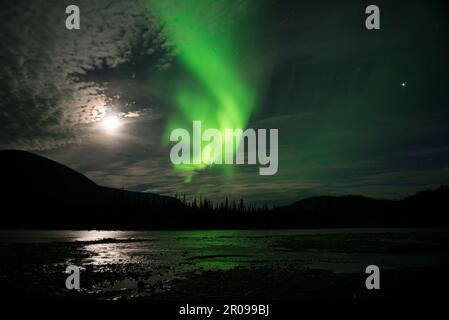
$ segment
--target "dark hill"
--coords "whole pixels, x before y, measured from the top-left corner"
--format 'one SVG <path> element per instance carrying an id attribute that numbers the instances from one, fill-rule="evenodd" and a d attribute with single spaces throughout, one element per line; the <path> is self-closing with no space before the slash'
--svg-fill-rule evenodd
<path id="1" fill-rule="evenodd" d="M 7 209 L 2 211 L 2 224 L 4 228 L 86 228 L 145 227 L 149 227 L 157 214 L 164 214 L 169 217 L 168 210 L 178 211 L 186 207 L 177 199 L 154 194 L 127 191 L 99 186 L 83 175 L 63 165 L 48 159 L 25 151 L 6 150 L 0 152 L 1 178 L 1 193 L 2 207 Z"/>
<path id="2" fill-rule="evenodd" d="M 392 217 L 389 218 L 385 215 L 392 211 L 397 209 L 398 204 L 394 201 L 390 200 L 381 200 L 360 196 L 343 196 L 339 197 L 331 196 L 322 196 L 320 197 L 313 197 L 296 202 L 289 206 L 279 208 L 274 211 L 286 215 L 296 215 L 300 219 L 302 224 L 317 228 L 331 226 L 351 227 L 362 226 L 375 226 L 380 225 L 388 219 L 391 220 Z"/>
<path id="3" fill-rule="evenodd" d="M 126 191 L 99 186 L 81 174 L 67 167 L 45 158 L 23 151 L 0 151 L 1 179 L 1 228 L 109 229 L 223 229 L 262 228 L 266 229 L 291 228 L 425 227 L 449 227 L 448 211 L 449 187 L 445 186 L 435 190 L 423 191 L 402 200 L 389 200 L 375 199 L 359 196 L 325 196 L 308 198 L 289 205 L 269 210 L 265 208 L 258 209 L 245 207 L 242 203 L 230 205 L 226 203 L 214 208 L 211 203 L 203 199 L 203 203 L 189 207 L 176 199 L 155 194 Z"/>
<path id="4" fill-rule="evenodd" d="M 375 199 L 359 196 L 346 196 L 334 197 L 330 196 L 314 197 L 302 200 L 287 206 L 276 208 L 272 211 L 272 215 L 282 215 L 286 221 L 290 221 L 291 225 L 298 228 L 329 228 L 370 227 L 449 227 L 449 187 L 443 186 L 438 189 L 419 192 L 415 195 L 401 200 L 391 200 Z"/>
<path id="5" fill-rule="evenodd" d="M 62 194 L 83 191 L 92 191 L 98 186 L 85 176 L 67 167 L 56 162 L 29 152 L 12 150 L 4 150 L 0 152 L 0 159 L 2 182 L 2 188 L 13 190 L 13 192 L 25 192 L 29 191 L 34 192 L 47 192 L 53 194 Z"/>

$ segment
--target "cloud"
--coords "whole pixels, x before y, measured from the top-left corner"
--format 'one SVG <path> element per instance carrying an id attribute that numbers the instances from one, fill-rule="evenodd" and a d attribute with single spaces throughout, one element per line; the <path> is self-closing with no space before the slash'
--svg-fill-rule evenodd
<path id="1" fill-rule="evenodd" d="M 67 1 L 54 0 L 34 2 L 18 0 L 3 4 L 0 22 L 2 32 L 0 54 L 0 100 L 1 104 L 0 117 L 0 147 L 39 150 L 52 148 L 81 141 L 84 133 L 82 125 L 97 121 L 102 118 L 108 110 L 111 97 L 106 95 L 107 85 L 105 81 L 92 80 L 88 75 L 123 68 L 132 71 L 133 64 L 140 69 L 166 68 L 170 64 L 171 58 L 169 45 L 155 22 L 151 12 L 138 1 L 113 1 L 103 0 L 95 1 L 81 0 L 76 2 L 81 12 L 81 30 L 68 31 L 65 27 L 65 7 L 71 3 Z M 126 115 L 135 117 L 137 110 L 127 110 Z M 140 61 L 147 61 L 144 66 Z"/>

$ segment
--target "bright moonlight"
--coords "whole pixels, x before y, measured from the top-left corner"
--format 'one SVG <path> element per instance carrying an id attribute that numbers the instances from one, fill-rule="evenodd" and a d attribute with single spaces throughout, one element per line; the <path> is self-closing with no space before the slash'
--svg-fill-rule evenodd
<path id="1" fill-rule="evenodd" d="M 115 116 L 108 116 L 102 120 L 102 125 L 104 130 L 108 133 L 112 134 L 118 131 L 118 130 L 122 125 L 122 123 L 119 117 Z"/>

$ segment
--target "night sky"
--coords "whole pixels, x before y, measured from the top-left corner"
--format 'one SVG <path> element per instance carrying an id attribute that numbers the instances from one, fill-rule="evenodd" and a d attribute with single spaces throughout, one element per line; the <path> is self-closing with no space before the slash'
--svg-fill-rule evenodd
<path id="1" fill-rule="evenodd" d="M 216 0 L 66 1 L 54 0 L 32 1 L 16 0 L 3 3 L 0 15 L 1 42 L 0 55 L 0 148 L 29 150 L 58 161 L 86 175 L 100 185 L 172 195 L 205 196 L 217 201 L 227 197 L 260 203 L 288 203 L 308 196 L 326 194 L 359 194 L 376 197 L 397 198 L 425 189 L 449 183 L 449 85 L 447 1 L 294 1 Z M 192 120 L 208 121 L 211 126 L 231 125 L 246 128 L 279 128 L 279 170 L 276 176 L 258 176 L 258 166 L 244 166 L 179 169 L 173 167 L 169 158 L 170 146 L 167 134 L 174 127 L 191 125 Z M 81 30 L 70 31 L 65 28 L 65 6 L 76 3 L 81 9 Z M 370 4 L 379 5 L 381 12 L 381 30 L 369 31 L 365 28 L 365 7 Z M 103 124 L 112 117 L 121 123 L 112 133 Z M 224 105 L 232 104 L 231 110 Z"/>

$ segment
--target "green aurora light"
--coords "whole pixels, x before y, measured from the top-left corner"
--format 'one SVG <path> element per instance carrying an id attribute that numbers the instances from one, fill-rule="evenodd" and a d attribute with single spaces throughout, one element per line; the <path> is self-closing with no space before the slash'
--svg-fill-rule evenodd
<path id="1" fill-rule="evenodd" d="M 247 125 L 251 114 L 255 107 L 257 81 L 250 81 L 250 68 L 244 62 L 244 57 L 250 57 L 250 50 L 245 50 L 245 45 L 250 41 L 249 37 L 252 24 L 251 17 L 240 14 L 245 10 L 238 11 L 240 1 L 217 1 L 212 3 L 208 1 L 185 0 L 181 1 L 170 0 L 166 1 L 151 1 L 151 5 L 156 12 L 167 34 L 177 51 L 177 58 L 187 72 L 187 76 L 180 76 L 180 80 L 175 92 L 173 101 L 177 109 L 169 120 L 164 138 L 164 142 L 168 141 L 169 132 L 177 128 L 185 128 L 191 132 L 192 121 L 201 120 L 203 130 L 214 128 L 224 133 L 225 129 L 245 129 Z M 190 172 L 208 167 L 205 163 L 186 165 L 176 165 L 175 169 Z M 230 166 L 224 166 L 223 170 L 227 175 L 231 172 Z M 186 181 L 190 181 L 192 175 L 187 175 Z"/>

